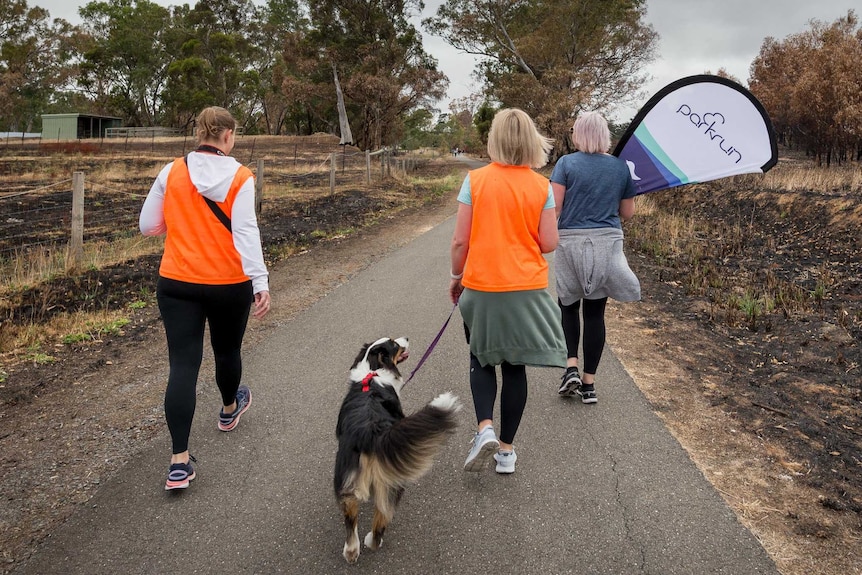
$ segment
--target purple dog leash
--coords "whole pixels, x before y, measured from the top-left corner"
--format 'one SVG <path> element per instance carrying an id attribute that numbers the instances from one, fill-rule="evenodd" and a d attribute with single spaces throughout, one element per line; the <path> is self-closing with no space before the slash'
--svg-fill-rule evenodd
<path id="1" fill-rule="evenodd" d="M 402 388 L 407 385 L 422 366 L 438 343 L 440 339 L 447 327 L 452 317 L 457 306 L 457 302 L 453 307 L 448 317 L 435 337 L 403 385 Z"/>

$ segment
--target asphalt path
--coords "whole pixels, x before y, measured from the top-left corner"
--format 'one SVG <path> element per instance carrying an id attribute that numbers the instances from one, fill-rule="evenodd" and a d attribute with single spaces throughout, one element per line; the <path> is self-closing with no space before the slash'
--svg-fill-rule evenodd
<path id="1" fill-rule="evenodd" d="M 368 267 L 269 333 L 267 338 L 246 352 L 244 378 L 253 391 L 253 405 L 231 434 L 216 429 L 217 401 L 210 375 L 204 372 L 191 439 L 198 477 L 184 494 L 163 492 L 169 442 L 166 435 L 141 452 L 13 573 L 22 574 L 403 574 L 612 574 L 623 575 L 778 574 L 777 569 L 754 537 L 741 524 L 660 421 L 610 349 L 605 352 L 597 377 L 600 403 L 590 406 L 556 396 L 561 369 L 527 369 L 531 396 L 515 443 L 519 458 L 515 475 L 497 476 L 492 467 L 475 475 L 461 470 L 475 422 L 469 389 L 467 348 L 457 312 L 434 352 L 402 394 L 406 412 L 413 411 L 443 391 L 452 391 L 462 399 L 461 426 L 443 450 L 429 474 L 407 490 L 378 552 L 363 549 L 357 565 L 348 565 L 341 556 L 344 532 L 332 488 L 336 417 L 346 386 L 348 368 L 361 345 L 383 336 L 410 337 L 412 354 L 404 367 L 409 374 L 452 310 L 447 298 L 449 247 L 455 219 L 449 219 Z M 367 504 L 360 515 L 360 538 L 370 529 L 371 509 Z"/>

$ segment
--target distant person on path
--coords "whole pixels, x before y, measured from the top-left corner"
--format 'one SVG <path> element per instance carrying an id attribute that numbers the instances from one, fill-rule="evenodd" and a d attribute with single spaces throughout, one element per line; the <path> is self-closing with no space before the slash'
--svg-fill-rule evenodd
<path id="1" fill-rule="evenodd" d="M 196 386 L 203 353 L 205 323 L 209 323 L 210 339 L 215 361 L 215 378 L 224 405 L 218 415 L 217 427 L 224 432 L 232 431 L 252 402 L 249 387 L 240 384 L 242 373 L 241 348 L 252 303 L 254 318 L 262 318 L 270 309 L 268 272 L 264 261 L 254 205 L 254 178 L 250 170 L 228 155 L 234 147 L 236 122 L 226 109 L 209 106 L 198 115 L 195 126 L 200 146 L 184 158 L 179 158 L 161 170 L 145 200 L 139 219 L 141 232 L 148 236 L 167 233 L 157 286 L 157 299 L 167 338 L 170 368 L 165 397 L 165 414 L 172 441 L 172 454 L 165 490 L 185 489 L 196 475 L 190 461 L 188 444 L 196 403 Z"/>
<path id="2" fill-rule="evenodd" d="M 609 154 L 611 138 L 607 122 L 598 112 L 588 112 L 577 118 L 572 129 L 572 141 L 579 151 L 564 156 L 557 161 L 551 176 L 551 183 L 555 197 L 560 240 L 555 255 L 556 290 L 561 311 L 567 349 L 567 366 L 558 393 L 562 396 L 578 395 L 585 404 L 596 404 L 595 377 L 605 343 L 605 309 L 608 297 L 624 302 L 640 300 L 640 283 L 629 267 L 623 249 L 624 238 L 621 223 L 633 217 L 635 189 L 628 167 L 623 161 Z M 581 337 L 580 305 L 583 304 L 583 375 L 578 370 L 578 353 Z"/>
<path id="3" fill-rule="evenodd" d="M 516 458 L 513 443 L 527 400 L 526 366 L 565 367 L 565 349 L 559 309 L 547 290 L 549 269 L 543 254 L 554 251 L 558 243 L 554 199 L 548 179 L 532 170 L 546 165 L 552 141 L 539 134 L 531 118 L 519 109 L 503 109 L 496 114 L 490 130 L 487 149 L 493 163 L 468 173 L 458 196 L 459 205 L 451 248 L 451 280 L 449 291 L 452 302 L 459 304 L 470 349 L 470 383 L 477 420 L 477 430 L 464 465 L 465 471 L 480 472 L 493 456 L 497 473 L 514 473 Z M 493 427 L 493 413 L 497 392 L 496 365 L 501 367 L 502 388 L 500 394 L 500 435 L 498 440 Z"/>

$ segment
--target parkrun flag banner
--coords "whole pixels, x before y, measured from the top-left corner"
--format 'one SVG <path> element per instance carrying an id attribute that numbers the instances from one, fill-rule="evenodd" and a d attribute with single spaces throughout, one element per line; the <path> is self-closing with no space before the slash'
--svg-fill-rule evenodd
<path id="1" fill-rule="evenodd" d="M 745 173 L 764 173 L 777 163 L 777 145 L 771 122 L 761 103 L 746 89 L 733 81 L 714 75 L 695 75 L 677 80 L 656 93 L 637 114 L 612 153 L 626 161 L 639 194 L 691 183 L 703 182 Z"/>

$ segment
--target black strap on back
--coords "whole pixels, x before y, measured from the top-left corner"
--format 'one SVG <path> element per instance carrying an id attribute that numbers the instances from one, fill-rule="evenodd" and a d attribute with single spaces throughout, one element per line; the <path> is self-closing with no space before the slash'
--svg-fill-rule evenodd
<path id="1" fill-rule="evenodd" d="M 217 203 L 204 196 L 202 196 L 207 205 L 213 213 L 228 231 L 232 233 L 232 227 L 231 220 L 217 204 Z M 219 155 L 224 155 L 221 151 L 209 146 L 202 146 L 196 151 L 212 151 L 207 148 L 218 151 Z M 187 156 L 183 158 L 188 168 L 188 158 Z"/>
<path id="2" fill-rule="evenodd" d="M 213 213 L 225 227 L 228 231 L 232 233 L 232 226 L 230 218 L 223 212 L 215 202 L 205 197 L 204 199 L 209 207 Z"/>

